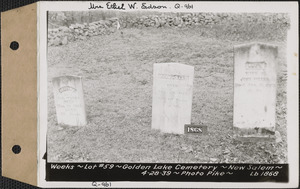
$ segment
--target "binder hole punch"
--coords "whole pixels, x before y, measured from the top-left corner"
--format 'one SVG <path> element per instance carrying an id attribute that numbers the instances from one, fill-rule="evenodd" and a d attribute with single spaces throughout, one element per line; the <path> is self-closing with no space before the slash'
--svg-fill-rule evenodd
<path id="1" fill-rule="evenodd" d="M 21 151 L 21 147 L 18 145 L 14 145 L 12 149 L 12 150 L 15 154 L 19 154 Z"/>
<path id="2" fill-rule="evenodd" d="M 10 48 L 13 50 L 17 50 L 19 47 L 19 43 L 15 41 L 13 41 L 12 43 L 11 41 Z"/>

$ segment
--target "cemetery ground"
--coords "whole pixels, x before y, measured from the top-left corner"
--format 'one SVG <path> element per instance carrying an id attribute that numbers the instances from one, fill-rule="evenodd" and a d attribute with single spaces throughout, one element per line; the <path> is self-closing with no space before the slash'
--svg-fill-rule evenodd
<path id="1" fill-rule="evenodd" d="M 287 163 L 286 110 L 286 79 L 285 42 L 283 38 L 274 39 L 254 37 L 250 40 L 237 37 L 221 37 L 209 35 L 210 30 L 202 30 L 200 26 L 193 28 L 127 28 L 109 35 L 95 36 L 85 40 L 72 42 L 63 46 L 54 46 L 48 47 L 48 118 L 47 151 L 49 162 L 97 162 L 190 163 Z M 241 142 L 233 139 L 233 55 L 233 45 L 248 43 L 254 41 L 270 43 L 279 45 L 278 64 L 278 81 L 276 113 L 276 129 L 282 135 L 282 141 L 276 142 Z M 153 63 L 167 63 L 176 62 L 194 66 L 195 70 L 193 93 L 192 116 L 192 123 L 207 125 L 208 129 L 208 135 L 189 135 L 167 134 L 151 129 L 153 70 Z M 52 77 L 64 75 L 82 76 L 88 124 L 84 126 L 77 127 L 67 126 L 57 124 L 53 95 Z"/>

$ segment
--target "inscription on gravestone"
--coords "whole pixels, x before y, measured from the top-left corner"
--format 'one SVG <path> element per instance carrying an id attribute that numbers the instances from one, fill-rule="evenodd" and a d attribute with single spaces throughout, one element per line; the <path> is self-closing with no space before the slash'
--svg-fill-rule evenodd
<path id="1" fill-rule="evenodd" d="M 87 124 L 86 117 L 85 106 L 83 94 L 82 81 L 81 77 L 71 76 L 63 76 L 59 77 L 56 77 L 52 79 L 53 86 L 55 105 L 58 124 L 63 124 L 73 126 L 82 126 Z"/>
<path id="2" fill-rule="evenodd" d="M 276 59 L 278 51 L 276 46 L 260 43 L 252 43 L 243 45 L 235 46 L 234 51 L 234 127 L 239 129 L 236 130 L 238 136 L 247 136 L 264 137 L 271 133 L 275 130 L 276 102 L 277 74 L 277 68 Z M 269 133 L 261 131 L 270 131 Z"/>
<path id="3" fill-rule="evenodd" d="M 154 64 L 153 81 L 153 91 L 152 114 L 152 128 L 160 130 L 165 133 L 169 133 L 184 134 L 184 124 L 190 124 L 191 120 L 192 99 L 193 83 L 194 71 L 194 67 L 192 66 L 176 63 L 160 63 L 158 64 Z"/>

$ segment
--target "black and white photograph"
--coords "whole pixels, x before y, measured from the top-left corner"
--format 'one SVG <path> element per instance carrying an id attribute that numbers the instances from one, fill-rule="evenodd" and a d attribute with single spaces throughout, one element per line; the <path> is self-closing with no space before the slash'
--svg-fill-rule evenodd
<path id="1" fill-rule="evenodd" d="M 295 157 L 292 153 L 295 141 L 296 121 L 291 103 L 296 90 L 290 86 L 296 83 L 297 71 L 293 71 L 297 54 L 291 38 L 296 34 L 295 22 L 297 18 L 291 4 L 286 5 L 273 3 L 227 3 L 215 4 L 195 2 L 78 2 L 73 4 L 48 2 L 41 5 L 40 38 L 40 117 L 40 184 L 49 187 L 141 187 L 144 182 L 149 182 L 152 187 L 211 187 L 208 183 L 212 182 L 217 187 L 243 187 L 243 183 L 250 182 L 252 187 L 272 186 L 283 187 L 294 181 Z"/>
<path id="2" fill-rule="evenodd" d="M 48 111 L 47 156 L 49 162 L 112 162 L 147 163 L 287 163 L 287 140 L 286 101 L 287 76 L 286 47 L 287 33 L 290 27 L 289 15 L 284 13 L 251 13 L 177 12 L 139 11 L 125 12 L 105 10 L 101 11 L 48 11 L 48 49 L 47 55 L 48 77 Z"/>

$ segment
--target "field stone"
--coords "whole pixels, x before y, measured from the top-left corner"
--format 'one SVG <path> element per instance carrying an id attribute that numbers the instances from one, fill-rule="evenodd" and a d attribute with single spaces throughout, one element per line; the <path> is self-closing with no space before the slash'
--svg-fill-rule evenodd
<path id="1" fill-rule="evenodd" d="M 68 38 L 69 37 L 65 36 L 62 41 L 62 45 L 64 45 L 68 44 Z"/>
<path id="2" fill-rule="evenodd" d="M 58 46 L 62 43 L 61 42 L 60 38 L 56 37 L 53 42 L 53 45 Z"/>

